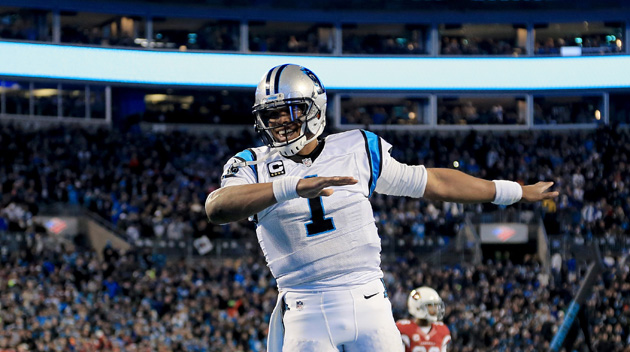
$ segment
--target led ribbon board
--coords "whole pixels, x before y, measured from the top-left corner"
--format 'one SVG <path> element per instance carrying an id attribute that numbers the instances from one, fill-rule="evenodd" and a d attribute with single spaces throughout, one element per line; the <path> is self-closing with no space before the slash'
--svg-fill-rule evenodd
<path id="1" fill-rule="evenodd" d="M 347 57 L 174 52 L 142 50 L 100 48 L 64 45 L 0 42 L 0 76 L 63 79 L 96 82 L 113 82 L 162 85 L 255 87 L 261 76 L 274 66 L 286 63 L 300 64 L 314 70 L 328 89 L 445 91 L 452 90 L 540 90 L 630 88 L 630 56 L 625 55 L 586 57 L 462 58 L 390 57 Z"/>

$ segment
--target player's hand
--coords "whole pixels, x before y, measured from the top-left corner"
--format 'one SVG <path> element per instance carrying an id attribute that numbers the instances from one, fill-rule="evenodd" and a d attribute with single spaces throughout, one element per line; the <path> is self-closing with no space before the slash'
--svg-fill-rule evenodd
<path id="1" fill-rule="evenodd" d="M 314 177 L 302 179 L 297 183 L 297 192 L 300 197 L 307 198 L 315 198 L 321 196 L 329 196 L 333 194 L 334 190 L 326 187 L 337 186 L 342 186 L 355 184 L 359 181 L 352 177 L 334 176 L 336 177 Z"/>
<path id="2" fill-rule="evenodd" d="M 536 202 L 541 200 L 554 198 L 560 195 L 558 191 L 547 192 L 547 190 L 555 183 L 551 182 L 537 182 L 536 184 L 523 186 L 522 189 L 522 201 L 529 202 Z"/>

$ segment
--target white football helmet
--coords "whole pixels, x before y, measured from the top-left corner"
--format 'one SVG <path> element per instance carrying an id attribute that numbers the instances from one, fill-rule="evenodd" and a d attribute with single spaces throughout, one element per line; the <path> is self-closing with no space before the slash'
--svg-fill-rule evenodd
<path id="1" fill-rule="evenodd" d="M 409 314 L 414 317 L 420 319 L 425 319 L 431 322 L 441 321 L 443 319 L 445 312 L 445 305 L 438 293 L 434 289 L 424 286 L 412 290 L 408 298 L 408 302 L 407 302 Z M 428 307 L 433 305 L 435 309 L 435 314 L 430 314 Z"/>
<path id="2" fill-rule="evenodd" d="M 256 90 L 253 111 L 255 118 L 255 128 L 265 144 L 272 148 L 277 148 L 282 156 L 291 156 L 296 154 L 306 145 L 322 134 L 326 123 L 326 115 L 327 98 L 324 86 L 313 72 L 302 66 L 291 64 L 284 64 L 273 68 L 263 76 Z M 298 136 L 278 142 L 272 133 L 274 129 L 280 134 L 289 134 L 296 121 L 302 124 Z M 291 120 L 280 125 L 269 126 L 269 120 L 277 117 L 279 113 L 283 109 L 289 113 Z"/>

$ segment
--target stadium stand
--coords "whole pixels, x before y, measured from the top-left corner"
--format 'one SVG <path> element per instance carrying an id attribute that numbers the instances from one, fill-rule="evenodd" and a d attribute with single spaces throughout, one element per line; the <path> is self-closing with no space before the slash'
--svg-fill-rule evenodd
<path id="1" fill-rule="evenodd" d="M 203 208 L 206 195 L 218 186 L 223 161 L 244 148 L 259 143 L 250 128 L 253 91 L 231 87 L 163 87 L 0 75 L 0 352 L 29 351 L 265 351 L 267 326 L 277 293 L 275 283 L 255 242 L 254 224 L 244 221 L 221 226 L 208 224 Z M 628 89 L 595 89 L 491 92 L 355 92 L 341 89 L 330 92 L 330 125 L 338 129 L 367 127 L 397 146 L 391 153 L 403 163 L 456 168 L 479 177 L 513 179 L 525 183 L 551 178 L 562 196 L 538 205 L 520 204 L 506 208 L 491 205 L 473 206 L 376 195 L 371 199 L 383 246 L 385 278 L 396 318 L 405 318 L 408 289 L 429 284 L 441 294 L 448 310 L 444 320 L 453 335 L 453 351 L 548 351 L 586 274 L 588 261 L 570 249 L 596 243 L 601 250 L 606 266 L 585 306 L 595 351 L 630 352 L 630 270 L 626 260 L 630 247 L 630 147 Z M 6 0 L 0 6 L 0 42 L 136 49 L 148 51 L 278 55 L 290 53 L 300 57 L 391 57 L 452 59 L 562 56 L 568 46 L 585 56 L 623 56 L 630 53 L 625 41 L 630 31 L 626 4 L 621 1 L 361 1 L 302 3 L 283 1 L 179 1 L 157 0 L 105 6 L 100 2 Z M 518 258 L 508 251 L 496 251 L 478 261 L 446 259 L 472 216 L 514 217 L 531 212 L 543 223 L 550 253 L 544 258 L 532 252 Z M 110 242 L 102 251 L 93 248 L 84 228 L 73 238 L 53 234 L 54 226 L 66 226 L 44 218 L 67 213 L 80 214 L 97 221 L 131 248 L 124 252 Z M 208 254 L 202 254 L 192 241 L 207 237 L 212 246 Z M 584 335 L 578 335 L 572 351 L 587 351 Z M 331 8 L 347 14 L 343 21 Z"/>

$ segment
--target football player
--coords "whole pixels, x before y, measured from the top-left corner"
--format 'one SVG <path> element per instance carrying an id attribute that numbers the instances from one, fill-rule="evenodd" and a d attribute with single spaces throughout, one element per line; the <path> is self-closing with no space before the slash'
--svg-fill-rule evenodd
<path id="1" fill-rule="evenodd" d="M 410 166 L 398 162 L 390 156 L 391 144 L 369 131 L 354 130 L 322 137 L 326 122 L 327 95 L 324 85 L 311 70 L 297 65 L 285 64 L 273 68 L 264 75 L 256 89 L 254 107 L 255 127 L 266 146 L 240 151 L 225 164 L 220 188 L 208 196 L 205 207 L 210 221 L 219 224 L 249 218 L 255 222 L 258 240 L 269 267 L 276 280 L 279 292 L 277 304 L 271 317 L 268 344 L 268 352 L 292 351 L 338 352 L 402 351 L 401 336 L 395 324 L 380 265 L 381 244 L 369 199 L 374 192 L 455 202 L 491 202 L 508 205 L 522 200 L 535 201 L 555 197 L 558 192 L 547 192 L 552 182 L 540 182 L 534 185 L 524 186 L 508 181 L 487 181 L 450 169 L 425 168 L 421 165 Z"/>
<path id="2" fill-rule="evenodd" d="M 449 329 L 442 321 L 445 311 L 445 306 L 439 294 L 433 289 L 429 287 L 420 287 L 411 291 L 407 303 L 409 313 L 413 319 L 407 319 L 399 320 L 396 324 L 401 334 L 405 348 L 405 352 L 447 352 L 451 337 Z"/>

